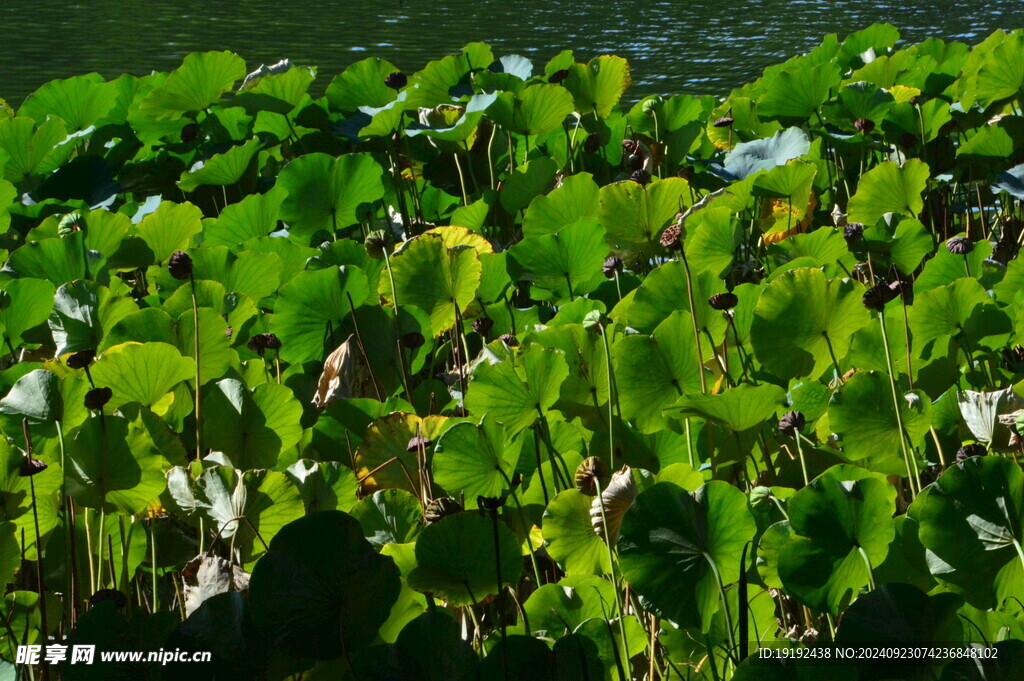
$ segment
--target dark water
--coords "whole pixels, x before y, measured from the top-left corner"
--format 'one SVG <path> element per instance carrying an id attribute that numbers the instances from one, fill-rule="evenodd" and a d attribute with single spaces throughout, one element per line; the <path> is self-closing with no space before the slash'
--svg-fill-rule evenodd
<path id="1" fill-rule="evenodd" d="M 320 0 L 316 2 L 288 0 L 87 0 L 2 0 L 0 10 L 0 96 L 15 104 L 47 80 L 93 71 L 107 76 L 173 69 L 188 52 L 230 48 L 244 57 L 251 68 L 287 57 L 296 63 L 319 65 L 318 90 L 347 65 L 368 55 L 385 57 L 409 72 L 472 41 L 488 41 L 497 55 L 520 54 L 533 58 L 536 69 L 561 49 L 574 48 L 578 61 L 609 52 L 623 56 L 632 63 L 634 86 L 627 96 L 682 92 L 720 94 L 757 76 L 764 67 L 807 50 L 832 31 L 842 35 L 882 20 L 900 27 L 905 41 L 916 42 L 932 36 L 975 43 L 995 29 L 1024 28 L 1024 1 L 1011 0 L 681 0 L 677 2 L 554 0 Z"/>

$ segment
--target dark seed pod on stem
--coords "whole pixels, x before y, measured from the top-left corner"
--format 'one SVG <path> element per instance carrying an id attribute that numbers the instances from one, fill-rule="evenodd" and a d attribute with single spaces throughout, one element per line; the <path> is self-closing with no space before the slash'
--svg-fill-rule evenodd
<path id="1" fill-rule="evenodd" d="M 662 246 L 669 250 L 676 251 L 682 249 L 682 237 L 681 228 L 678 223 L 674 223 L 665 228 L 660 237 L 659 242 Z"/>
<path id="2" fill-rule="evenodd" d="M 387 87 L 395 90 L 399 90 L 405 87 L 408 82 L 407 76 L 401 72 L 394 72 L 389 74 L 384 78 L 384 82 Z"/>
<path id="3" fill-rule="evenodd" d="M 376 230 L 368 234 L 364 241 L 364 247 L 368 255 L 373 258 L 379 260 L 384 259 L 387 242 L 386 233 L 382 230 Z"/>
<path id="4" fill-rule="evenodd" d="M 591 155 L 597 152 L 601 146 L 601 136 L 597 133 L 592 133 L 585 139 L 583 147 L 586 154 Z"/>
<path id="5" fill-rule="evenodd" d="M 977 443 L 973 443 L 963 445 L 957 450 L 955 460 L 957 464 L 971 457 L 984 456 L 987 454 L 987 450 L 985 446 Z"/>
<path id="6" fill-rule="evenodd" d="M 502 334 L 499 338 L 504 344 L 511 348 L 519 346 L 519 341 L 514 335 L 510 334 Z"/>
<path id="7" fill-rule="evenodd" d="M 860 223 L 853 222 L 847 224 L 844 228 L 843 235 L 848 245 L 854 244 L 862 239 L 865 226 Z"/>
<path id="8" fill-rule="evenodd" d="M 643 186 L 647 185 L 651 180 L 651 174 L 645 170 L 641 169 L 640 170 L 636 170 L 631 173 L 629 179 Z"/>
<path id="9" fill-rule="evenodd" d="M 713 126 L 717 128 L 723 128 L 732 127 L 735 122 L 734 118 L 730 116 L 722 116 L 714 121 Z"/>
<path id="10" fill-rule="evenodd" d="M 94 360 L 96 356 L 96 351 L 93 349 L 88 349 L 77 352 L 71 355 L 66 361 L 66 365 L 72 369 L 82 369 L 90 365 Z"/>
<path id="11" fill-rule="evenodd" d="M 795 436 L 797 431 L 803 429 L 806 424 L 806 419 L 802 412 L 794 410 L 785 413 L 782 418 L 778 421 L 778 430 L 785 435 Z"/>
<path id="12" fill-rule="evenodd" d="M 636 152 L 638 148 L 637 141 L 630 139 L 624 139 L 622 142 L 622 146 L 624 153 L 631 154 Z"/>
<path id="13" fill-rule="evenodd" d="M 407 444 L 407 453 L 414 453 L 419 451 L 421 447 L 427 449 L 434 443 L 427 438 L 421 435 L 417 435 L 410 439 Z"/>
<path id="14" fill-rule="evenodd" d="M 168 270 L 172 277 L 178 280 L 188 280 L 192 276 L 193 270 L 193 262 L 190 256 L 185 251 L 176 251 L 168 258 Z"/>
<path id="15" fill-rule="evenodd" d="M 492 329 L 494 323 L 493 319 L 486 317 L 481 317 L 472 321 L 472 329 L 478 334 L 483 337 L 486 337 Z"/>
<path id="16" fill-rule="evenodd" d="M 894 291 L 886 284 L 879 284 L 869 288 L 864 294 L 862 298 L 862 303 L 865 308 L 875 311 L 883 311 L 885 304 L 894 299 L 899 293 Z"/>
<path id="17" fill-rule="evenodd" d="M 197 139 L 199 132 L 199 126 L 195 123 L 189 123 L 183 127 L 180 134 L 180 138 L 183 143 L 188 144 L 192 143 Z"/>
<path id="18" fill-rule="evenodd" d="M 567 78 L 569 74 L 569 69 L 561 69 L 556 71 L 549 76 L 549 83 L 556 84 L 563 82 Z"/>
<path id="19" fill-rule="evenodd" d="M 100 387 L 89 390 L 84 397 L 84 403 L 86 407 L 91 410 L 100 410 L 109 402 L 112 397 L 112 390 L 108 387 Z"/>
<path id="20" fill-rule="evenodd" d="M 875 124 L 872 120 L 865 118 L 859 118 L 854 123 L 855 129 L 862 133 L 867 134 L 871 133 L 875 128 Z"/>
<path id="21" fill-rule="evenodd" d="M 451 497 L 439 497 L 429 502 L 424 509 L 424 519 L 427 524 L 432 524 L 437 522 L 447 516 L 462 512 L 463 508 L 459 501 Z"/>
<path id="22" fill-rule="evenodd" d="M 280 348 L 282 344 L 280 340 L 275 334 L 269 333 L 258 334 L 250 338 L 246 346 L 252 351 L 262 356 L 266 350 L 275 350 Z"/>
<path id="23" fill-rule="evenodd" d="M 723 292 L 712 295 L 708 300 L 708 304 L 715 310 L 723 311 L 731 309 L 738 304 L 738 298 L 733 292 Z"/>
<path id="24" fill-rule="evenodd" d="M 622 259 L 615 256 L 610 256 L 603 262 L 602 270 L 605 277 L 609 279 L 614 279 L 617 273 L 622 273 L 624 266 Z"/>
<path id="25" fill-rule="evenodd" d="M 972 241 L 966 237 L 954 237 L 946 241 L 945 245 L 947 250 L 954 255 L 966 255 L 971 253 L 974 249 L 974 245 Z"/>
<path id="26" fill-rule="evenodd" d="M 29 457 L 25 457 L 20 464 L 19 473 L 19 477 L 30 477 L 42 472 L 48 468 L 47 464 L 37 459 Z"/>

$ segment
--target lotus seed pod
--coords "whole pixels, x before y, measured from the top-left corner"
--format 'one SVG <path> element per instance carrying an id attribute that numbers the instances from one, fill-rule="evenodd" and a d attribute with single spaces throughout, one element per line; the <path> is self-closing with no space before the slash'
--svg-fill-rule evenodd
<path id="1" fill-rule="evenodd" d="M 96 356 L 96 351 L 93 349 L 88 349 L 77 352 L 71 355 L 66 361 L 66 365 L 72 369 L 81 369 L 90 365 L 94 360 Z"/>
<path id="2" fill-rule="evenodd" d="M 713 126 L 717 128 L 724 128 L 731 127 L 735 124 L 735 119 L 731 116 L 722 116 L 714 121 Z"/>
<path id="3" fill-rule="evenodd" d="M 600 496 L 595 496 L 590 509 L 591 524 L 595 532 L 610 545 L 614 545 L 618 537 L 624 514 L 634 502 L 638 492 L 636 483 L 628 466 L 624 466 L 621 470 L 613 474 L 606 488 L 602 490 Z M 607 535 L 604 533 L 607 526 Z"/>
<path id="4" fill-rule="evenodd" d="M 600 457 L 594 456 L 590 456 L 583 461 L 577 468 L 574 475 L 574 479 L 576 487 L 580 492 L 588 496 L 596 496 L 599 482 L 601 488 L 606 487 L 609 481 L 609 477 L 607 469 Z"/>
<path id="5" fill-rule="evenodd" d="M 652 97 L 644 100 L 641 106 L 641 109 L 644 114 L 650 116 L 654 116 L 658 108 L 660 107 L 664 100 L 660 97 Z"/>
<path id="6" fill-rule="evenodd" d="M 867 309 L 880 312 L 884 310 L 885 304 L 894 299 L 897 294 L 893 292 L 887 284 L 879 284 L 869 288 L 864 294 L 862 298 L 862 304 Z"/>
<path id="7" fill-rule="evenodd" d="M 512 334 L 502 334 L 499 338 L 505 345 L 511 348 L 518 347 L 519 343 L 518 339 Z"/>
<path id="8" fill-rule="evenodd" d="M 494 323 L 493 319 L 486 317 L 481 317 L 472 321 L 472 330 L 482 337 L 486 337 L 490 332 Z"/>
<path id="9" fill-rule="evenodd" d="M 638 148 L 637 141 L 630 139 L 624 139 L 622 142 L 622 148 L 624 153 L 628 154 L 632 154 L 636 152 Z"/>
<path id="10" fill-rule="evenodd" d="M 659 243 L 667 249 L 675 251 L 682 249 L 682 234 L 681 229 L 678 223 L 674 223 L 666 227 L 660 236 Z"/>
<path id="11" fill-rule="evenodd" d="M 634 153 L 626 157 L 625 162 L 626 167 L 631 170 L 638 170 L 642 168 L 644 163 L 643 155 Z"/>
<path id="12" fill-rule="evenodd" d="M 955 459 L 956 463 L 960 463 L 969 458 L 987 455 L 987 450 L 984 445 L 976 443 L 970 443 L 962 446 L 957 450 Z"/>
<path id="13" fill-rule="evenodd" d="M 602 144 L 600 135 L 597 133 L 592 133 L 586 137 L 584 144 L 584 152 L 589 155 L 596 153 L 600 148 Z"/>
<path id="14" fill-rule="evenodd" d="M 109 402 L 112 397 L 112 390 L 108 387 L 100 387 L 89 390 L 84 397 L 84 403 L 87 409 L 94 410 L 100 410 Z"/>
<path id="15" fill-rule="evenodd" d="M 557 84 L 563 82 L 569 75 L 569 69 L 560 69 L 551 74 L 549 78 L 548 82 L 552 84 Z"/>
<path id="16" fill-rule="evenodd" d="M 945 245 L 947 250 L 954 255 L 966 255 L 972 252 L 974 248 L 973 242 L 969 238 L 957 236 L 948 240 Z"/>
<path id="17" fill-rule="evenodd" d="M 617 273 L 622 273 L 624 266 L 624 264 L 621 258 L 614 256 L 610 256 L 603 262 L 602 271 L 606 278 L 610 279 L 614 279 Z"/>
<path id="18" fill-rule="evenodd" d="M 437 522 L 447 516 L 462 512 L 463 508 L 459 501 L 451 497 L 439 497 L 429 502 L 424 509 L 424 519 L 427 524 L 432 524 Z"/>
<path id="19" fill-rule="evenodd" d="M 276 335 L 269 333 L 262 334 L 258 334 L 250 338 L 247 344 L 248 349 L 262 356 L 267 349 L 279 349 L 282 343 Z"/>
<path id="20" fill-rule="evenodd" d="M 713 295 L 708 299 L 708 303 L 714 310 L 724 311 L 734 308 L 738 303 L 738 298 L 733 292 L 722 292 Z"/>
<path id="21" fill-rule="evenodd" d="M 48 468 L 47 464 L 37 459 L 29 457 L 24 457 L 20 465 L 19 472 L 19 477 L 30 477 L 42 472 Z"/>
<path id="22" fill-rule="evenodd" d="M 865 227 L 862 223 L 850 222 L 844 228 L 843 235 L 848 245 L 854 244 L 862 239 Z"/>
<path id="23" fill-rule="evenodd" d="M 394 72 L 387 75 L 384 79 L 385 86 L 395 90 L 400 90 L 406 86 L 408 82 L 407 76 L 401 72 Z"/>
<path id="24" fill-rule="evenodd" d="M 385 258 L 385 251 L 387 244 L 387 236 L 384 230 L 376 230 L 368 234 L 364 241 L 364 247 L 368 255 L 373 258 L 380 260 Z"/>
<path id="25" fill-rule="evenodd" d="M 632 172 L 629 177 L 630 180 L 644 186 L 650 182 L 652 178 L 650 173 L 646 170 L 640 169 Z"/>
<path id="26" fill-rule="evenodd" d="M 875 128 L 875 124 L 872 120 L 865 118 L 859 118 L 854 123 L 855 129 L 862 133 L 867 134 L 871 133 Z"/>
<path id="27" fill-rule="evenodd" d="M 785 413 L 778 423 L 778 430 L 785 435 L 795 436 L 798 430 L 802 430 L 806 424 L 806 417 L 799 411 L 794 410 Z"/>
<path id="28" fill-rule="evenodd" d="M 180 138 L 183 143 L 190 144 L 198 138 L 199 132 L 199 126 L 195 123 L 189 123 L 183 127 L 180 133 Z"/>
<path id="29" fill-rule="evenodd" d="M 193 271 L 193 262 L 190 256 L 185 251 L 176 251 L 170 257 L 168 261 L 168 270 L 172 277 L 178 280 L 187 280 L 191 278 Z"/>

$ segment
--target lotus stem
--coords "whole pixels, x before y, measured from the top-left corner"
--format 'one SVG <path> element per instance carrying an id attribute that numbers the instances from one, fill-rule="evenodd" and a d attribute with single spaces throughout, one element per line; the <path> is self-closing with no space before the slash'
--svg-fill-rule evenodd
<path id="1" fill-rule="evenodd" d="M 626 666 L 630 667 L 629 674 L 631 674 L 631 666 L 629 660 L 624 620 L 625 614 L 623 601 L 619 586 L 619 580 L 616 569 L 614 550 L 610 537 L 600 481 L 597 476 L 593 477 L 597 499 L 600 510 L 604 544 L 605 542 L 609 563 L 611 580 L 613 585 L 620 632 L 620 643 L 622 647 L 623 658 Z M 628 675 L 623 677 L 623 681 L 629 678 Z M 620 675 L 624 671 L 620 669 Z"/>
<path id="2" fill-rule="evenodd" d="M 157 556 L 156 523 L 156 517 L 150 518 L 149 530 L 150 550 L 152 589 L 153 596 L 152 605 L 152 613 L 159 611 L 159 599 L 157 569 Z"/>
<path id="3" fill-rule="evenodd" d="M 801 442 L 801 435 L 798 428 L 794 428 L 794 430 L 796 435 L 795 440 L 802 472 L 804 484 L 804 486 L 809 485 L 809 478 L 804 454 L 803 453 Z"/>
<path id="4" fill-rule="evenodd" d="M 365 346 L 363 342 L 355 311 L 354 304 L 350 293 L 345 292 L 350 306 L 350 312 L 357 341 L 363 361 L 366 366 L 371 378 L 371 382 L 378 401 L 384 401 L 380 387 L 371 363 L 366 353 Z M 397 303 L 396 305 L 396 315 L 397 313 Z"/>
<path id="5" fill-rule="evenodd" d="M 696 320 L 696 311 L 693 292 L 692 278 L 689 266 L 685 254 L 685 248 L 681 247 L 678 252 L 683 266 L 687 285 L 687 295 L 691 320 L 695 342 L 695 346 L 698 360 L 698 370 L 702 394 L 707 392 L 706 380 L 704 374 L 704 364 L 702 355 L 701 342 L 700 336 Z"/>
<path id="6" fill-rule="evenodd" d="M 197 299 L 194 278 L 190 269 L 189 276 L 194 327 L 194 351 L 196 367 L 195 376 L 195 409 L 196 425 L 195 429 L 196 445 L 196 459 L 202 459 L 203 455 L 201 431 L 202 426 L 201 411 L 200 340 L 200 334 Z"/>
<path id="7" fill-rule="evenodd" d="M 901 406 L 895 380 L 895 372 L 889 347 L 884 313 L 884 309 L 878 312 L 887 367 L 888 375 L 899 434 L 900 444 L 908 475 L 908 481 L 912 498 L 916 498 L 915 486 L 919 489 L 920 482 L 918 478 L 916 461 L 911 465 L 911 458 L 906 443 L 906 437 L 902 419 Z"/>
<path id="8" fill-rule="evenodd" d="M 43 562 L 43 546 L 40 533 L 37 501 L 34 483 L 34 475 L 29 475 L 30 491 L 32 502 L 33 521 L 35 538 L 36 558 L 36 573 L 42 631 L 43 645 L 45 646 L 49 632 L 47 617 Z M 25 452 L 28 460 L 32 461 L 33 450 L 28 418 L 22 418 L 22 425 L 26 448 Z M 48 678 L 48 668 L 44 664 L 41 675 L 43 679 Z"/>
<path id="9" fill-rule="evenodd" d="M 454 153 L 453 156 L 459 179 L 461 191 L 463 199 L 463 205 L 468 206 L 469 204 L 463 171 L 458 157 L 458 153 Z"/>

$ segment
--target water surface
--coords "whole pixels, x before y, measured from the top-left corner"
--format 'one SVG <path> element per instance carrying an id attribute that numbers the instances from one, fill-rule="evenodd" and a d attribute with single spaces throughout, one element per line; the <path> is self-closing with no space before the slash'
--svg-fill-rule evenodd
<path id="1" fill-rule="evenodd" d="M 564 0 L 558 2 L 530 0 L 318 0 L 144 1 L 134 0 L 6 0 L 0 4 L 0 96 L 15 104 L 47 80 L 95 71 L 107 77 L 173 69 L 189 52 L 228 48 L 244 56 L 250 69 L 288 57 L 294 62 L 319 66 L 318 91 L 348 64 L 370 55 L 385 57 L 409 72 L 472 41 L 489 41 L 497 55 L 520 54 L 532 58 L 537 68 L 561 49 L 573 48 L 579 61 L 610 52 L 623 56 L 632 64 L 634 86 L 627 96 L 683 92 L 721 94 L 756 77 L 767 66 L 812 48 L 828 33 L 844 34 L 883 20 L 900 27 L 905 41 L 916 42 L 931 37 L 975 43 L 996 29 L 1024 28 L 1024 3 L 1019 0 L 748 0 L 681 0 L 677 2 Z"/>

